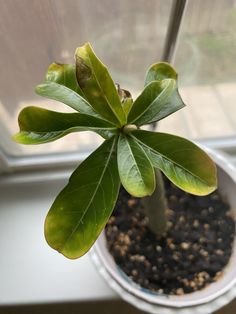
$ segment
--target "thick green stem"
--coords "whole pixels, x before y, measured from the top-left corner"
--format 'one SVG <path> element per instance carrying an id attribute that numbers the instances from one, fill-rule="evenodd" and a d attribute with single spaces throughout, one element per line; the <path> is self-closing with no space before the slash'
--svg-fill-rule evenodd
<path id="1" fill-rule="evenodd" d="M 156 235 L 160 236 L 164 234 L 166 232 L 167 228 L 167 203 L 165 195 L 165 191 L 164 184 L 161 172 L 160 171 L 156 169 L 156 188 L 154 192 L 151 196 L 149 196 L 142 198 L 142 203 L 144 207 L 146 213 L 149 219 L 149 227 Z"/>

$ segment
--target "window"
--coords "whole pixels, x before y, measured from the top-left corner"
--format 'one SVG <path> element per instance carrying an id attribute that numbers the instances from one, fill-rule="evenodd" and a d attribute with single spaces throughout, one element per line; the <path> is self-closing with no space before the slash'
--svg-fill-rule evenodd
<path id="1" fill-rule="evenodd" d="M 11 141 L 10 134 L 17 132 L 17 117 L 20 109 L 28 105 L 33 105 L 50 108 L 57 111 L 69 111 L 66 105 L 41 98 L 34 94 L 34 87 L 42 82 L 48 65 L 55 61 L 63 63 L 74 63 L 73 55 L 76 47 L 89 40 L 93 45 L 96 52 L 108 66 L 114 79 L 122 86 L 136 95 L 143 86 L 144 74 L 148 66 L 156 61 L 161 59 L 172 1 L 151 0 L 147 1 L 143 0 L 131 1 L 123 0 L 119 1 L 101 0 L 72 0 L 68 1 L 60 0 L 29 1 L 25 0 L 1 1 L 0 19 L 1 27 L 0 38 L 1 42 L 0 75 L 0 115 L 1 139 L 1 149 L 8 155 L 22 156 L 26 155 L 72 151 L 86 152 L 101 142 L 100 137 L 93 133 L 80 133 L 72 134 L 56 142 L 32 147 L 16 145 Z"/>
<path id="2" fill-rule="evenodd" d="M 236 64 L 235 60 L 236 52 L 236 0 L 223 1 L 219 0 L 199 0 L 197 1 L 189 1 L 186 10 L 183 22 L 175 60 L 175 65 L 178 71 L 180 79 L 181 94 L 188 106 L 186 108 L 164 120 L 160 124 L 160 128 L 170 132 L 174 131 L 181 135 L 187 136 L 194 139 L 213 139 L 217 140 L 229 138 L 234 139 L 236 131 Z"/>

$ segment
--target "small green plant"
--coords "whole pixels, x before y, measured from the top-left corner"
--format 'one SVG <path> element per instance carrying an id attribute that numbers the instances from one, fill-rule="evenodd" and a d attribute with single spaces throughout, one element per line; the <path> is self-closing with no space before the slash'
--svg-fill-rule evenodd
<path id="1" fill-rule="evenodd" d="M 216 188 L 216 167 L 206 153 L 193 143 L 183 138 L 169 134 L 141 130 L 140 127 L 160 120 L 182 108 L 184 104 L 178 92 L 177 83 L 177 72 L 168 64 L 163 62 L 152 65 L 147 72 L 144 89 L 134 103 L 129 92 L 120 88 L 116 87 L 107 69 L 97 57 L 88 42 L 84 46 L 77 48 L 75 55 L 76 65 L 54 63 L 49 66 L 44 83 L 36 86 L 36 93 L 42 96 L 59 101 L 75 109 L 76 113 L 60 113 L 36 107 L 25 107 L 19 115 L 19 122 L 20 132 L 13 137 L 15 141 L 22 144 L 41 144 L 56 140 L 72 132 L 87 131 L 94 131 L 105 139 L 102 145 L 80 164 L 71 176 L 67 185 L 56 198 L 46 218 L 45 225 L 45 236 L 48 243 L 51 247 L 72 259 L 80 257 L 89 250 L 105 226 L 111 214 L 116 203 L 121 182 L 125 189 L 132 195 L 138 197 L 145 197 L 153 194 L 156 199 L 156 208 L 149 212 L 151 230 L 158 233 L 158 221 L 165 221 L 161 207 L 165 208 L 165 200 L 163 196 L 161 178 L 159 170 L 171 180 L 178 187 L 192 194 L 203 195 L 210 193 Z"/>

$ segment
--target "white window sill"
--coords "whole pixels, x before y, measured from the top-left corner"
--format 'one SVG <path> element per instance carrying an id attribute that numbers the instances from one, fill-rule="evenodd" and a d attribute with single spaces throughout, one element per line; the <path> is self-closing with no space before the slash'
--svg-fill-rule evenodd
<path id="1" fill-rule="evenodd" d="M 101 300 L 110 299 L 116 296 L 107 285 L 100 277 L 90 259 L 89 254 L 78 260 L 69 260 L 48 247 L 43 234 L 43 227 L 46 214 L 52 202 L 57 194 L 66 183 L 66 179 L 61 179 L 29 183 L 19 183 L 4 184 L 0 177 L 0 249 L 1 253 L 0 264 L 0 306 L 5 305 L 47 303 L 78 301 Z"/>

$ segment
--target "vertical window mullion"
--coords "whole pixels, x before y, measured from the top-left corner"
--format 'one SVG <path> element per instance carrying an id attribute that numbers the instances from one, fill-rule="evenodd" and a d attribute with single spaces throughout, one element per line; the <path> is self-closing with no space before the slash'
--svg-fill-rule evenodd
<path id="1" fill-rule="evenodd" d="M 187 3 L 187 0 L 173 0 L 170 16 L 167 32 L 165 43 L 162 60 L 168 62 L 173 62 L 176 49 L 177 49 L 178 40 L 182 22 Z"/>

